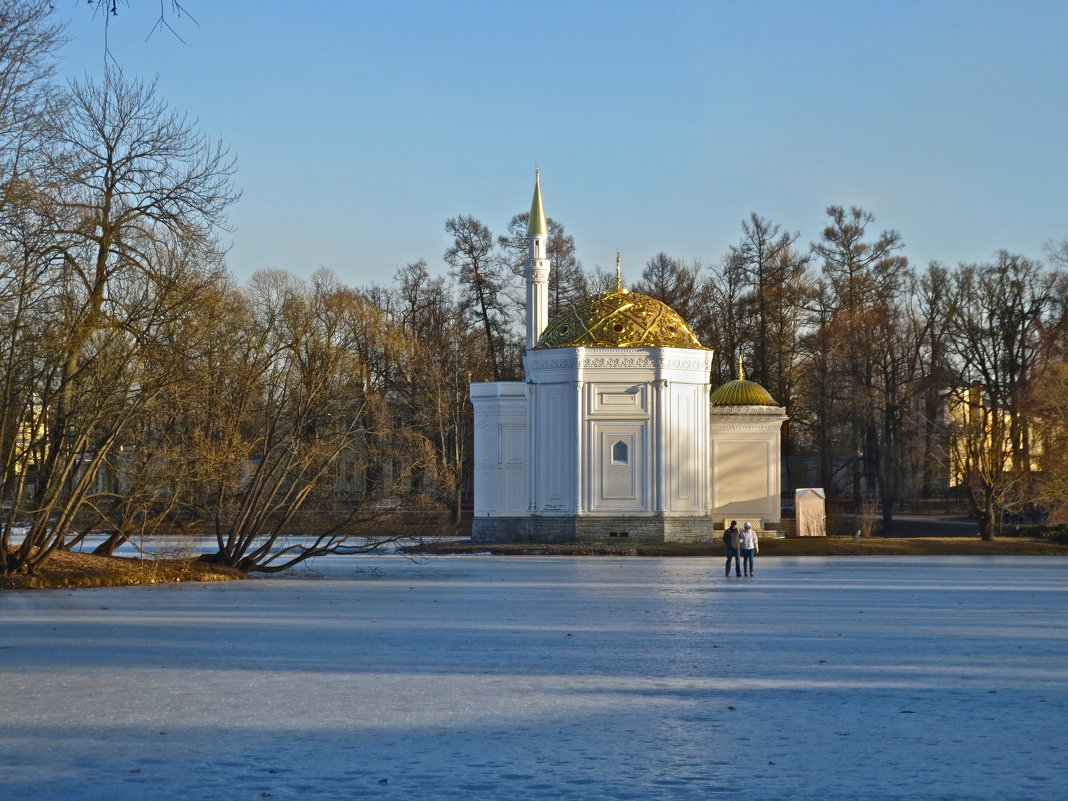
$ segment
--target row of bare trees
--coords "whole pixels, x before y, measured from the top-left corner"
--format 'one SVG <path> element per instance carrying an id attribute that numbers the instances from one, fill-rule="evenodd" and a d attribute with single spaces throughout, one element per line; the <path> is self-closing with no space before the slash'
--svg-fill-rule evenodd
<path id="1" fill-rule="evenodd" d="M 737 357 L 744 357 L 750 377 L 764 385 L 791 415 L 784 440 L 793 483 L 814 481 L 859 506 L 866 500 L 878 500 L 885 530 L 892 528 L 894 513 L 905 501 L 957 492 L 970 503 L 985 538 L 993 537 L 1000 514 L 1046 512 L 1061 520 L 1068 514 L 1068 486 L 1064 483 L 1066 420 L 1062 403 L 1068 359 L 1068 243 L 1049 247 L 1048 264 L 1001 251 L 991 263 L 912 268 L 903 254 L 904 245 L 897 231 L 873 232 L 874 216 L 862 209 L 831 206 L 820 238 L 804 248 L 798 236 L 755 214 L 742 223 L 742 238 L 710 269 L 660 255 L 649 261 L 637 288 L 670 304 L 688 318 L 702 341 L 719 352 L 717 383 L 730 379 Z"/>
<path id="2" fill-rule="evenodd" d="M 65 543 L 80 511 L 91 504 L 97 475 L 143 411 L 159 401 L 174 378 L 169 345 L 187 325 L 184 309 L 215 281 L 220 262 L 213 235 L 234 195 L 230 182 L 233 166 L 224 149 L 203 139 L 186 118 L 169 110 L 156 96 L 153 85 L 131 82 L 110 71 L 100 83 L 85 81 L 58 87 L 51 82 L 52 57 L 63 33 L 50 21 L 48 4 L 32 0 L 5 3 L 0 19 L 0 86 L 4 123 L 0 136 L 0 342 L 2 411 L 0 419 L 0 478 L 5 506 L 0 531 L 0 570 L 32 569 Z M 20 544 L 13 548 L 14 531 L 25 530 Z"/>
<path id="3" fill-rule="evenodd" d="M 241 288 L 227 274 L 217 236 L 237 195 L 232 185 L 235 164 L 223 146 L 204 137 L 190 119 L 167 106 L 153 84 L 133 80 L 110 68 L 101 79 L 58 85 L 52 80 L 53 56 L 63 37 L 46 0 L 4 0 L 0 17 L 0 534 L 0 573 L 35 570 L 58 549 L 69 548 L 93 529 L 113 532 L 98 550 L 108 554 L 128 539 L 176 525 L 213 535 L 219 547 L 213 559 L 247 570 L 276 570 L 321 553 L 375 545 L 350 537 L 358 508 L 390 489 L 373 475 L 386 463 L 434 465 L 437 451 L 396 432 L 386 408 L 398 364 L 423 358 L 375 302 L 322 273 L 305 282 L 282 273 L 263 273 Z M 322 510 L 313 541 L 289 542 L 285 535 L 302 508 Z M 463 458 L 461 435 L 453 465 Z M 423 457 L 399 459 L 409 449 Z M 451 306 L 441 316 L 457 319 Z"/>
<path id="4" fill-rule="evenodd" d="M 110 533 L 96 551 L 110 554 L 123 543 L 162 530 L 209 534 L 219 546 L 211 559 L 246 570 L 280 570 L 317 554 L 373 547 L 382 541 L 352 537 L 362 520 L 398 504 L 445 510 L 458 521 L 470 458 L 469 382 L 514 374 L 517 352 L 509 350 L 505 299 L 499 297 L 500 248 L 507 248 L 468 217 L 448 222 L 457 243 L 447 256 L 456 278 L 433 277 L 423 261 L 398 270 L 394 286 L 357 291 L 322 271 L 305 282 L 283 272 L 263 272 L 241 287 L 228 275 L 217 238 L 236 195 L 232 182 L 235 165 L 223 146 L 204 137 L 190 119 L 168 107 L 153 84 L 130 80 L 112 68 L 98 81 L 52 82 L 52 58 L 63 37 L 45 0 L 4 0 L 0 27 L 0 431 L 0 572 L 34 571 L 54 553 L 101 529 Z M 553 246 L 561 261 L 574 242 L 558 231 Z M 288 540 L 294 529 L 315 537 Z"/>

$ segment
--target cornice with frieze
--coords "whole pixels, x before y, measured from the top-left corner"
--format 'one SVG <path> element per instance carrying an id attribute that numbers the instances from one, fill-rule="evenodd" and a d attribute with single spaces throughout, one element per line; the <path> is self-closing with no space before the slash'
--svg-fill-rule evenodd
<path id="1" fill-rule="evenodd" d="M 712 418 L 735 418 L 739 417 L 752 418 L 758 418 L 763 417 L 769 420 L 784 420 L 788 418 L 785 412 L 785 407 L 759 406 L 751 406 L 742 405 L 738 406 L 713 406 L 712 411 Z"/>
<path id="2" fill-rule="evenodd" d="M 710 425 L 710 431 L 714 433 L 774 433 L 780 430 L 783 417 L 765 421 L 731 422 L 717 422 L 713 421 Z"/>
<path id="3" fill-rule="evenodd" d="M 581 358 L 571 357 L 532 360 L 529 367 L 532 372 L 544 372 L 556 370 L 594 370 L 639 369 L 649 370 L 660 369 L 688 371 L 697 371 L 706 374 L 709 366 L 707 361 L 700 359 L 691 359 L 672 357 L 657 359 L 644 356 L 586 356 Z"/>

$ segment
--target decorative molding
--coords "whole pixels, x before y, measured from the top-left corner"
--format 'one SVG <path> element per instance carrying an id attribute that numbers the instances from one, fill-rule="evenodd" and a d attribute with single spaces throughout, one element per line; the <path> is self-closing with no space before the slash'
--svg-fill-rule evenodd
<path id="1" fill-rule="evenodd" d="M 528 403 L 525 401 L 507 401 L 503 402 L 495 398 L 493 403 L 480 403 L 476 405 L 477 409 L 477 417 L 489 419 L 497 419 L 506 417 L 510 415 L 520 415 L 525 418 L 528 408 Z"/>
<path id="2" fill-rule="evenodd" d="M 709 362 L 704 360 L 670 359 L 661 361 L 661 366 L 667 369 L 700 371 L 706 378 L 707 384 L 707 375 L 709 368 Z"/>
<path id="3" fill-rule="evenodd" d="M 502 413 L 525 413 L 528 408 L 528 403 L 525 401 L 510 401 L 497 404 L 495 411 Z"/>
<path id="4" fill-rule="evenodd" d="M 773 433 L 779 430 L 781 423 L 780 418 L 763 422 L 758 421 L 752 422 L 734 422 L 718 423 L 714 420 L 711 424 L 711 432 L 716 433 Z"/>
<path id="5" fill-rule="evenodd" d="M 592 356 L 577 361 L 578 366 L 583 369 L 594 369 L 605 368 L 609 369 L 630 368 L 651 369 L 656 366 L 656 362 L 648 357 L 640 356 L 627 357 L 621 356 L 606 357 Z"/>
<path id="6" fill-rule="evenodd" d="M 749 416 L 766 416 L 777 419 L 781 416 L 785 416 L 785 408 L 776 406 L 758 406 L 743 405 L 739 406 L 716 406 L 712 415 Z"/>
<path id="7" fill-rule="evenodd" d="M 531 366 L 534 371 L 543 371 L 565 369 L 574 369 L 578 367 L 578 362 L 576 358 L 560 358 L 562 359 L 542 360 L 537 360 Z"/>
<path id="8" fill-rule="evenodd" d="M 573 357 L 532 360 L 531 368 L 536 372 L 566 369 L 665 369 L 699 371 L 705 374 L 709 363 L 703 359 L 665 358 L 653 358 L 643 356 L 589 356 L 581 358 Z"/>

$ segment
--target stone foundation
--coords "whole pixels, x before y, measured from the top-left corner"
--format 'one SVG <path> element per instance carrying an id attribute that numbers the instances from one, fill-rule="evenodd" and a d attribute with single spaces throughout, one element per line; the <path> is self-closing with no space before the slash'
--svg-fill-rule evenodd
<path id="1" fill-rule="evenodd" d="M 722 535 L 713 533 L 712 517 L 668 517 L 662 516 L 539 516 L 519 518 L 493 517 L 477 517 L 473 520 L 472 537 L 473 542 L 498 543 L 572 543 L 595 542 L 657 544 L 672 542 L 688 542 L 697 543 L 717 541 Z"/>

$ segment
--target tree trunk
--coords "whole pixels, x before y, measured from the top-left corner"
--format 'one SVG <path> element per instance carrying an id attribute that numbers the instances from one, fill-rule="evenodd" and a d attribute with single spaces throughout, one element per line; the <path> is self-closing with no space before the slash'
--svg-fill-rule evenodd
<path id="1" fill-rule="evenodd" d="M 99 545 L 91 553 L 96 556 L 112 556 L 117 548 L 126 543 L 129 539 L 129 535 L 120 531 L 115 531 L 110 535 Z"/>

